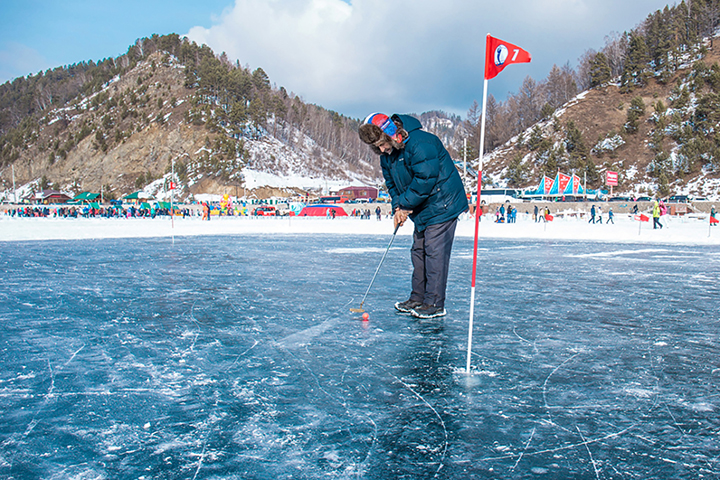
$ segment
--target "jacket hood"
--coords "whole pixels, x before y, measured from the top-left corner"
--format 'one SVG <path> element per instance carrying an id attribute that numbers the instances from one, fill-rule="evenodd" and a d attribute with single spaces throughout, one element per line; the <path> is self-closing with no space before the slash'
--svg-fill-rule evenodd
<path id="1" fill-rule="evenodd" d="M 393 119 L 397 118 L 401 121 L 403 125 L 403 129 L 409 133 L 412 131 L 422 129 L 422 126 L 419 120 L 414 117 L 408 115 L 402 114 L 393 114 L 391 118 Z"/>

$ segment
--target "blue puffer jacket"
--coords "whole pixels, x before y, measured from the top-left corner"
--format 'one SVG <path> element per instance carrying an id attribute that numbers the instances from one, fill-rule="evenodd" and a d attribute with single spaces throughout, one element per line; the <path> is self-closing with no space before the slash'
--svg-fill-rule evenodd
<path id="1" fill-rule="evenodd" d="M 408 115 L 393 115 L 401 120 L 409 136 L 402 151 L 394 151 L 388 155 L 381 155 L 381 165 L 387 188 L 392 200 L 393 212 L 398 207 L 414 212 L 410 215 L 417 231 L 423 231 L 427 226 L 442 223 L 456 218 L 468 208 L 467 197 L 459 174 L 449 154 L 438 137 L 422 130 L 422 126 L 418 120 Z"/>

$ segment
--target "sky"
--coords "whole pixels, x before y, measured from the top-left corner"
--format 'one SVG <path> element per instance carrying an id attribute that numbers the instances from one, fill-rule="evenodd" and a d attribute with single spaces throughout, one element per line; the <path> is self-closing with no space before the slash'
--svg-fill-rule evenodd
<path id="1" fill-rule="evenodd" d="M 144 0 L 105 1 L 101 0 L 0 0 L 0 83 L 62 65 L 120 56 L 139 38 L 174 33 L 211 47 L 218 55 L 223 52 L 253 70 L 261 66 L 272 82 L 310 102 L 353 118 L 362 118 L 373 112 L 421 113 L 438 109 L 464 118 L 473 102 L 482 103 L 485 38 L 488 33 L 531 52 L 532 63 L 510 65 L 488 84 L 488 92 L 500 101 L 517 92 L 527 76 L 541 82 L 555 65 L 576 67 L 581 56 L 589 49 L 601 50 L 608 35 L 632 30 L 652 12 L 676 3 L 663 0 L 509 0 L 491 2 L 483 0 Z"/>

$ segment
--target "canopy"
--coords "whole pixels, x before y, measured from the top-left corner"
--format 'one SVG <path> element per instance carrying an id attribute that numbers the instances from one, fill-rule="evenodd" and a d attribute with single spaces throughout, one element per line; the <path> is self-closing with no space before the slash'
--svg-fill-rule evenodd
<path id="1" fill-rule="evenodd" d="M 343 208 L 336 205 L 331 205 L 318 204 L 314 205 L 309 205 L 304 207 L 300 212 L 299 216 L 327 216 L 328 210 L 333 210 L 336 216 L 347 216 L 347 214 Z"/>
<path id="2" fill-rule="evenodd" d="M 72 201 L 83 202 L 90 202 L 97 199 L 100 195 L 99 193 L 83 192 L 74 197 Z"/>
<path id="3" fill-rule="evenodd" d="M 142 190 L 140 190 L 123 197 L 126 200 L 135 200 L 148 199 L 152 196 Z"/>

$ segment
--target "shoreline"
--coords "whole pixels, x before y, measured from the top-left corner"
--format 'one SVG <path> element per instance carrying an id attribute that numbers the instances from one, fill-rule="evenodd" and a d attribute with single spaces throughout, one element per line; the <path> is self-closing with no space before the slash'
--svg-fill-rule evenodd
<path id="1" fill-rule="evenodd" d="M 179 237 L 213 235 L 337 234 L 360 235 L 392 235 L 392 219 L 384 216 L 381 220 L 350 217 L 338 217 L 334 219 L 319 217 L 214 217 L 209 221 L 203 221 L 198 217 L 177 217 L 172 221 L 170 217 L 142 218 L 45 218 L 0 216 L 0 242 L 44 241 L 53 240 L 89 240 L 129 238 Z M 486 214 L 481 218 L 478 237 L 486 239 L 566 240 L 575 241 L 684 244 L 705 245 L 720 245 L 720 226 L 710 227 L 707 218 L 697 217 L 665 216 L 661 218 L 664 229 L 653 230 L 651 222 L 637 222 L 632 215 L 616 214 L 614 224 L 589 224 L 586 218 L 579 215 L 556 218 L 551 222 L 534 222 L 528 214 L 520 213 L 515 224 L 493 223 L 493 215 Z M 463 213 L 458 223 L 456 237 L 474 237 L 475 223 L 473 217 Z M 398 235 L 412 235 L 413 227 L 411 220 L 398 230 Z"/>

